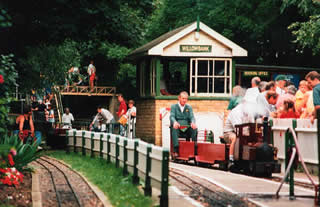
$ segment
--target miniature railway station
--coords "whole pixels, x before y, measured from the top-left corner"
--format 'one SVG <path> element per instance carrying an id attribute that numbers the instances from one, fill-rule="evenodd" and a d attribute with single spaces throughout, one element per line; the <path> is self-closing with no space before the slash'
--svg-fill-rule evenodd
<path id="1" fill-rule="evenodd" d="M 227 167 L 229 145 L 220 142 L 219 138 L 222 134 L 226 108 L 232 93 L 232 89 L 245 71 L 246 65 L 235 66 L 237 58 L 246 57 L 247 51 L 210 28 L 201 22 L 194 22 L 171 31 L 133 51 L 127 59 L 136 65 L 137 85 L 139 96 L 136 102 L 137 111 L 136 133 L 133 139 L 128 137 L 112 133 L 92 132 L 84 130 L 74 129 L 64 131 L 66 152 L 74 151 L 80 156 L 100 157 L 122 169 L 124 175 L 133 174 L 133 180 L 136 184 L 140 181 L 144 183 L 143 191 L 144 195 L 153 197 L 156 203 L 162 207 L 169 206 L 291 206 L 311 206 L 320 204 L 319 194 L 318 177 L 310 175 L 309 171 L 319 172 L 319 139 L 317 122 L 313 123 L 308 120 L 276 119 L 267 121 L 263 124 L 253 123 L 249 126 L 252 134 L 244 138 L 238 134 L 239 144 L 237 150 L 236 163 L 248 163 L 239 171 L 229 172 Z M 188 151 L 188 147 L 195 143 L 181 141 L 180 150 L 186 149 L 185 154 L 180 156 L 180 161 L 170 158 L 171 139 L 169 118 L 171 105 L 177 103 L 179 91 L 186 91 L 190 94 L 188 102 L 193 108 L 198 127 L 198 154 Z M 91 89 L 87 86 L 56 86 L 54 95 L 60 122 L 63 111 L 61 96 L 102 96 L 111 97 L 110 105 L 114 114 L 116 91 L 116 87 L 95 87 Z M 259 147 L 252 146 L 267 146 L 272 145 L 272 162 L 277 165 L 258 161 Z M 303 165 L 303 173 L 295 174 L 293 168 L 295 155 Z M 99 201 L 98 196 L 93 196 L 99 206 L 112 206 L 107 202 Z M 258 171 L 263 168 L 266 172 L 266 177 L 258 175 Z M 208 137 L 210 130 L 214 135 L 209 142 Z M 205 158 L 198 160 L 200 156 L 208 156 Z M 39 204 L 41 207 L 41 201 L 35 197 Z M 198 192 L 195 197 L 191 192 Z M 291 150 L 291 154 L 285 153 Z"/>

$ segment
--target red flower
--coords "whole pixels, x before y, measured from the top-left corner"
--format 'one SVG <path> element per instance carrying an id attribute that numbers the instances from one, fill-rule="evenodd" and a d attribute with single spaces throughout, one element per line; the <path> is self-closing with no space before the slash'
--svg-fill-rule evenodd
<path id="1" fill-rule="evenodd" d="M 9 163 L 12 167 L 14 164 L 13 158 L 11 154 L 8 154 L 8 157 Z"/>
<path id="2" fill-rule="evenodd" d="M 0 84 L 3 84 L 4 82 L 3 74 L 2 76 L 0 73 Z"/>

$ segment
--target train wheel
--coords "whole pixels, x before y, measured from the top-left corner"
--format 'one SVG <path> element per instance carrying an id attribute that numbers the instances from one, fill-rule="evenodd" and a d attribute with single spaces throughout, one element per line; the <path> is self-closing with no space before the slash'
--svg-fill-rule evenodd
<path id="1" fill-rule="evenodd" d="M 224 171 L 228 171 L 228 163 L 226 162 L 220 162 L 219 165 L 219 169 L 223 170 Z"/>
<path id="2" fill-rule="evenodd" d="M 250 175 L 254 176 L 258 175 L 256 173 L 256 167 L 254 162 L 250 162 L 249 165 L 249 171 Z"/>

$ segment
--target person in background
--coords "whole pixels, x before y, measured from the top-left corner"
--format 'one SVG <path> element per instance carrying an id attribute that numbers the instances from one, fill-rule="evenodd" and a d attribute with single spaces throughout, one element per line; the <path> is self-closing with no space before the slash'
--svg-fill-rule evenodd
<path id="1" fill-rule="evenodd" d="M 118 96 L 118 100 L 120 104 L 119 107 L 117 114 L 117 115 L 119 119 L 120 120 L 124 114 L 125 115 L 127 112 L 127 106 L 124 99 L 122 94 L 119 94 Z M 122 124 L 120 124 L 120 135 L 123 136 L 125 135 L 125 126 Z"/>
<path id="2" fill-rule="evenodd" d="M 128 122 L 129 132 L 128 137 L 133 138 L 132 135 L 133 137 L 133 125 L 135 125 L 136 121 L 136 107 L 134 106 L 134 102 L 133 100 L 129 100 L 128 105 L 129 109 L 127 111 L 126 116 L 128 120 Z"/>
<path id="3" fill-rule="evenodd" d="M 309 89 L 308 88 L 308 82 L 305 80 L 301 80 L 299 84 L 299 89 L 296 94 L 295 96 L 296 100 L 295 105 L 295 109 L 298 113 L 302 114 L 304 111 L 306 107 L 306 101 L 307 99 L 305 97 L 306 94 Z"/>
<path id="4" fill-rule="evenodd" d="M 300 117 L 298 112 L 295 111 L 294 103 L 295 102 L 289 99 L 288 99 L 286 100 L 285 100 L 283 105 L 283 109 L 280 113 L 279 111 L 278 117 L 281 118 L 298 118 Z"/>
<path id="5" fill-rule="evenodd" d="M 276 91 L 276 89 L 275 82 L 273 81 L 269 81 L 266 86 L 265 90 L 268 91 Z"/>
<path id="6" fill-rule="evenodd" d="M 94 61 L 92 60 L 91 60 L 87 70 L 89 77 L 89 85 L 92 93 L 94 87 L 94 83 L 96 74 L 96 69 L 94 65 L 93 66 Z"/>
<path id="7" fill-rule="evenodd" d="M 45 104 L 47 109 L 48 109 L 48 105 L 50 105 L 52 103 L 48 100 L 50 99 L 45 99 L 45 103 L 43 104 Z"/>
<path id="8" fill-rule="evenodd" d="M 51 104 L 48 105 L 47 113 L 47 117 L 48 117 L 47 121 L 53 126 L 54 126 L 55 120 L 54 113 L 54 109 L 53 109 Z"/>
<path id="9" fill-rule="evenodd" d="M 34 136 L 34 123 L 33 123 L 31 107 L 27 106 L 26 105 L 23 109 L 23 114 L 19 115 L 16 119 L 16 123 L 18 126 L 18 132 L 19 136 L 22 140 L 28 135 L 29 131 L 32 137 Z"/>
<path id="10" fill-rule="evenodd" d="M 319 108 L 320 110 L 320 75 L 319 73 L 315 71 L 312 71 L 308 73 L 305 78 L 308 82 L 313 88 L 313 99 L 314 109 L 313 116 L 311 118 L 312 124 L 316 116 L 316 112 Z"/>
<path id="11" fill-rule="evenodd" d="M 272 91 L 268 91 L 265 96 L 265 102 L 253 104 L 257 107 L 253 110 L 248 109 L 247 103 L 246 102 L 242 102 L 239 104 L 233 109 L 232 109 L 227 118 L 227 120 L 223 129 L 224 134 L 221 138 L 222 143 L 226 143 L 230 144 L 229 157 L 229 168 L 232 164 L 233 166 L 236 140 L 236 130 L 235 126 L 240 124 L 247 123 L 254 123 L 256 117 L 262 117 L 264 116 L 269 117 L 271 114 L 271 109 L 270 105 L 274 105 L 277 101 L 278 95 L 277 93 Z M 252 102 L 249 103 L 252 104 Z"/>
<path id="12" fill-rule="evenodd" d="M 98 106 L 97 109 L 97 114 L 90 125 L 90 127 L 91 129 L 98 120 L 100 125 L 101 125 L 101 129 L 103 130 L 102 128 L 102 124 L 109 124 L 109 132 L 111 131 L 112 133 L 113 128 L 112 124 L 114 123 L 114 117 L 111 112 L 101 106 Z"/>
<path id="13" fill-rule="evenodd" d="M 285 90 L 284 90 L 286 82 L 286 76 L 282 74 L 278 75 L 275 79 L 276 83 L 276 92 L 280 95 L 285 94 Z"/>
<path id="14" fill-rule="evenodd" d="M 44 101 L 40 99 L 39 101 L 38 99 L 38 111 L 40 112 L 44 112 L 46 108 L 46 105 L 42 102 Z"/>
<path id="15" fill-rule="evenodd" d="M 244 95 L 244 91 L 245 91 L 241 86 L 237 85 L 233 88 L 232 92 L 232 96 L 229 102 L 229 106 L 228 104 L 227 110 L 231 110 L 238 105 L 241 101 Z"/>
<path id="16" fill-rule="evenodd" d="M 297 90 L 295 86 L 294 85 L 290 85 L 286 87 L 286 93 L 279 95 L 279 97 L 276 104 L 276 109 L 281 111 L 282 109 L 283 111 L 283 105 L 285 100 L 292 100 L 295 104 L 295 95 Z"/>
<path id="17" fill-rule="evenodd" d="M 63 128 L 67 128 L 71 129 L 72 127 L 72 122 L 74 122 L 74 118 L 72 114 L 71 112 L 70 114 L 70 110 L 69 108 L 65 108 L 65 112 L 62 117 L 62 120 Z"/>
<path id="18" fill-rule="evenodd" d="M 251 81 L 251 88 L 247 89 L 245 96 L 242 98 L 247 102 L 257 103 L 256 102 L 257 97 L 260 92 L 258 86 L 261 81 L 259 77 L 253 77 Z"/>
<path id="19" fill-rule="evenodd" d="M 171 133 L 173 145 L 173 151 L 172 155 L 174 159 L 176 157 L 179 155 L 179 145 L 178 138 L 180 137 L 184 137 L 188 139 L 193 138 L 191 139 L 195 142 L 197 141 L 197 127 L 194 116 L 192 107 L 188 104 L 187 105 L 188 97 L 188 93 L 185 91 L 181 91 L 178 97 L 178 103 L 176 104 L 171 105 L 170 121 Z M 195 143 L 195 153 L 196 155 L 197 153 L 197 147 Z"/>

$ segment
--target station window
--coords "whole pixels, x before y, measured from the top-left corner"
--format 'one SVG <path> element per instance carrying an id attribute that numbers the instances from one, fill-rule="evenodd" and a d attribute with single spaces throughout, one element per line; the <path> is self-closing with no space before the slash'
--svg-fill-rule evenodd
<path id="1" fill-rule="evenodd" d="M 231 89 L 231 67 L 232 69 L 231 59 L 223 59 L 219 58 L 215 59 L 195 58 L 190 60 L 190 94 L 193 96 L 229 96 L 231 92 L 230 87 Z"/>

